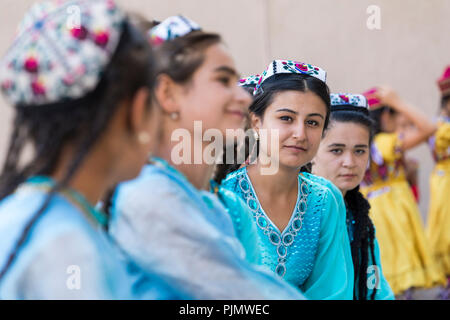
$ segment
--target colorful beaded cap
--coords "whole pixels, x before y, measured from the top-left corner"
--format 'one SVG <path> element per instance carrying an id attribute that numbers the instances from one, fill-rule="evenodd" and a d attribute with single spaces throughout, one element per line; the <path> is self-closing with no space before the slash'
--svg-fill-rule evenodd
<path id="1" fill-rule="evenodd" d="M 260 77 L 260 75 L 253 75 L 251 76 L 250 76 L 240 79 L 238 83 L 239 86 L 255 86 L 258 84 Z"/>
<path id="2" fill-rule="evenodd" d="M 255 94 L 258 92 L 263 82 L 272 76 L 276 74 L 287 73 L 291 73 L 304 74 L 312 76 L 326 83 L 326 71 L 318 67 L 314 66 L 310 64 L 303 63 L 290 60 L 274 60 L 262 74 L 258 83 L 255 88 L 254 93 Z"/>
<path id="3" fill-rule="evenodd" d="M 367 111 L 368 107 L 367 101 L 364 95 L 358 94 L 341 93 L 337 94 L 334 93 L 330 94 L 331 106 L 333 110 L 333 107 L 346 106 L 358 108 L 361 108 Z"/>
<path id="4" fill-rule="evenodd" d="M 181 15 L 173 16 L 166 19 L 162 22 L 153 28 L 149 31 L 151 44 L 156 46 L 166 41 L 172 40 L 176 38 L 181 37 L 193 31 L 201 30 L 201 28 L 198 24 L 191 20 Z"/>
<path id="5" fill-rule="evenodd" d="M 440 78 L 438 80 L 438 85 L 442 93 L 442 95 L 446 95 L 450 94 L 450 66 L 448 66 L 444 71 L 444 72 Z"/>
<path id="6" fill-rule="evenodd" d="M 78 0 L 74 1 L 59 1 L 45 2 L 34 5 L 26 14 L 20 25 L 14 42 L 0 62 L 0 86 L 8 101 L 14 105 L 27 106 L 53 103 L 68 99 L 75 99 L 83 96 L 94 89 L 100 80 L 101 73 L 109 62 L 118 45 L 123 26 L 124 16 L 112 0 Z"/>

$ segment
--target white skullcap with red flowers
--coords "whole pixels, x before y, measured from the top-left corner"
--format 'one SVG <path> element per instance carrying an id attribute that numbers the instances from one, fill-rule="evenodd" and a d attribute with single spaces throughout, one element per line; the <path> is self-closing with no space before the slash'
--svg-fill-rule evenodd
<path id="1" fill-rule="evenodd" d="M 8 101 L 17 106 L 34 106 L 59 102 L 69 99 L 76 99 L 82 97 L 94 89 L 100 80 L 102 72 L 110 61 L 117 47 L 122 32 L 125 15 L 120 11 L 112 0 L 76 0 L 74 1 L 48 1 L 34 5 L 26 14 L 20 25 L 14 41 L 4 57 L 0 61 L 0 86 Z"/>

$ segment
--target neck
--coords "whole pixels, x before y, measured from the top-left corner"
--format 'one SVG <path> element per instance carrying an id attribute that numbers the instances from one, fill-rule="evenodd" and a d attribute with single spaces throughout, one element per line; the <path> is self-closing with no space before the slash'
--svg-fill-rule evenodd
<path id="1" fill-rule="evenodd" d="M 275 174 L 271 175 L 261 175 L 261 169 L 265 167 L 259 160 L 256 164 L 247 167 L 248 173 L 250 177 L 256 184 L 264 186 L 268 193 L 277 195 L 288 194 L 295 189 L 296 191 L 298 184 L 298 175 L 301 168 L 295 168 L 282 166 L 281 163 Z"/>
<path id="2" fill-rule="evenodd" d="M 92 150 L 93 151 L 86 155 L 84 160 L 69 182 L 67 186 L 82 194 L 91 205 L 95 206 L 107 192 L 108 188 L 112 187 L 114 183 L 110 180 L 111 174 L 114 170 L 111 165 L 104 161 L 105 154 L 100 155 L 98 151 Z M 69 152 L 64 152 L 61 160 L 55 170 L 50 176 L 57 181 L 62 181 L 66 174 L 67 168 L 73 158 L 73 153 Z"/>
<path id="3" fill-rule="evenodd" d="M 167 161 L 172 166 L 182 173 L 188 180 L 188 181 L 198 189 L 209 190 L 209 182 L 213 174 L 215 166 L 214 164 L 206 164 L 202 156 L 202 158 L 199 164 L 194 164 L 194 152 L 200 153 L 193 148 L 197 145 L 191 140 L 191 144 L 187 144 L 186 148 L 191 147 L 191 157 L 188 159 L 189 163 L 183 163 L 177 164 L 172 161 L 172 151 L 174 147 L 183 142 L 174 142 L 168 137 L 163 136 L 161 145 L 156 152 L 155 155 Z M 198 142 L 198 145 L 201 145 L 203 149 L 207 146 L 207 143 Z M 176 156 L 179 156 L 179 150 L 174 152 Z M 186 151 L 184 150 L 180 152 L 184 155 Z M 200 152 L 201 156 L 202 152 Z"/>

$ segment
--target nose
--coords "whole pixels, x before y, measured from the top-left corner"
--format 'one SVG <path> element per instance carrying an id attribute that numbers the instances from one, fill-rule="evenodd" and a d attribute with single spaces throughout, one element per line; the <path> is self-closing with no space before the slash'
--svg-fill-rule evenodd
<path id="1" fill-rule="evenodd" d="M 343 167 L 349 168 L 353 168 L 355 165 L 355 160 L 353 155 L 352 152 L 345 152 L 343 156 L 343 161 L 342 163 Z"/>
<path id="2" fill-rule="evenodd" d="M 302 123 L 298 124 L 295 124 L 294 129 L 292 137 L 297 140 L 302 141 L 306 140 L 307 135 L 306 134 L 306 128 L 304 124 Z"/>
<path id="3" fill-rule="evenodd" d="M 244 111 L 248 111 L 248 107 L 250 106 L 253 101 L 253 96 L 251 95 L 245 90 L 241 87 L 240 86 L 236 86 L 235 95 L 235 100 L 246 110 Z"/>

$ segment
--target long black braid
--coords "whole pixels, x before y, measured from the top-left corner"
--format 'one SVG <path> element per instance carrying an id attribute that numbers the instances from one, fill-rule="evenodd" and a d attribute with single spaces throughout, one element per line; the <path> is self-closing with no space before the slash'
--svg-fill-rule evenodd
<path id="1" fill-rule="evenodd" d="M 354 267 L 354 277 L 355 281 L 354 292 L 354 300 L 367 300 L 367 270 L 369 266 L 369 254 L 373 264 L 376 264 L 374 249 L 374 245 L 375 235 L 374 226 L 369 216 L 370 204 L 361 193 L 358 186 L 354 189 L 347 192 L 344 198 L 346 204 L 347 210 L 351 212 L 354 223 L 353 226 L 353 240 L 351 243 L 351 250 Z M 370 296 L 371 300 L 375 300 L 376 290 L 373 290 Z"/>
<path id="2" fill-rule="evenodd" d="M 144 87 L 152 88 L 154 79 L 151 70 L 153 70 L 151 51 L 145 37 L 126 21 L 117 49 L 109 64 L 105 69 L 100 81 L 96 88 L 84 97 L 79 99 L 42 106 L 18 106 L 13 129 L 3 172 L 0 178 L 0 199 L 3 199 L 15 191 L 18 186 L 31 176 L 36 175 L 49 175 L 54 171 L 64 147 L 70 143 L 75 146 L 74 156 L 67 168 L 61 181 L 57 181 L 48 193 L 40 209 L 36 211 L 28 222 L 0 272 L 0 280 L 2 279 L 17 256 L 20 248 L 28 237 L 34 224 L 46 210 L 56 193 L 67 185 L 93 147 L 107 127 L 111 119 L 121 102 L 131 98 L 139 88 Z M 27 143 L 32 143 L 35 152 L 34 157 L 21 169 L 18 164 L 22 153 Z"/>

